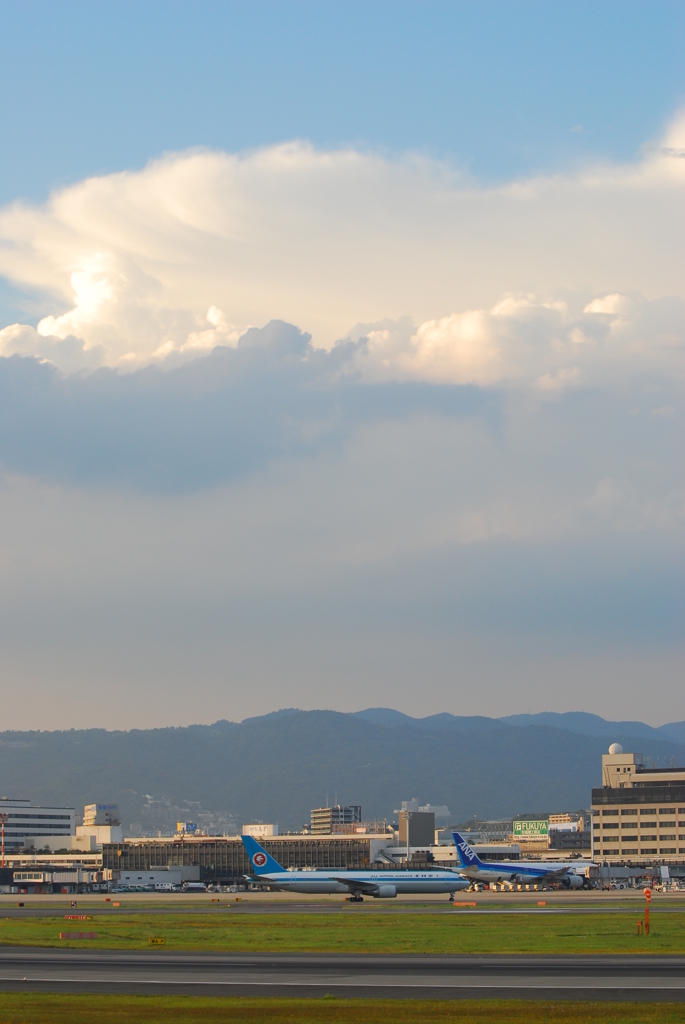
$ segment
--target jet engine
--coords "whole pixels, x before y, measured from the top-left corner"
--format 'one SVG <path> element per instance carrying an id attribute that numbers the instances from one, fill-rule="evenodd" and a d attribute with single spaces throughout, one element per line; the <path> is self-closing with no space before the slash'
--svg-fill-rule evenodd
<path id="1" fill-rule="evenodd" d="M 580 875 L 574 874 L 568 874 L 561 880 L 563 885 L 568 888 L 575 889 L 579 889 L 583 887 L 584 881 Z"/>
<path id="2" fill-rule="evenodd" d="M 374 895 L 378 898 L 395 898 L 397 894 L 396 886 L 384 884 L 386 885 L 379 885 Z"/>

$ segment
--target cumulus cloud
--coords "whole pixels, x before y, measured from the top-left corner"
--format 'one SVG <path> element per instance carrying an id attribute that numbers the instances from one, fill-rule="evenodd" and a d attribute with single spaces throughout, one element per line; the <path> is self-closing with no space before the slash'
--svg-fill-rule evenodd
<path id="1" fill-rule="evenodd" d="M 663 674 L 660 702 L 680 696 L 682 617 L 678 612 L 685 516 L 681 453 L 685 295 L 682 273 L 685 120 L 633 164 L 483 188 L 442 164 L 416 158 L 394 160 L 352 151 L 321 152 L 299 143 L 243 154 L 194 152 L 171 155 L 141 170 L 91 179 L 56 192 L 42 208 L 19 203 L 0 211 L 0 273 L 37 296 L 45 316 L 34 326 L 12 323 L 0 330 L 0 538 L 2 669 L 18 695 L 29 685 L 55 723 L 67 691 L 90 710 L 93 677 L 127 685 L 135 708 L 155 672 L 168 699 L 172 679 L 179 722 L 186 716 L 188 680 L 202 676 L 212 706 L 254 713 L 288 687 L 297 703 L 318 705 L 321 679 L 327 677 L 358 706 L 385 677 L 409 708 L 419 688 L 424 704 L 433 678 L 433 710 L 482 710 L 482 700 L 545 703 L 551 677 L 594 700 L 610 671 L 625 701 L 628 672 L 638 708 L 647 675 Z M 160 703 L 151 687 L 150 722 Z"/>
<path id="2" fill-rule="evenodd" d="M 16 355 L 36 358 L 42 361 L 51 362 L 57 365 L 66 373 L 73 373 L 80 370 L 97 368 L 104 362 L 105 354 L 101 346 L 95 345 L 86 350 L 82 339 L 68 335 L 62 338 L 41 335 L 34 327 L 17 323 L 0 330 L 0 356 L 5 357 Z"/>
<path id="3" fill-rule="evenodd" d="M 364 380 L 419 379 L 437 383 L 470 384 L 487 387 L 529 387 L 550 393 L 580 384 L 612 386 L 646 372 L 672 376 L 682 381 L 685 349 L 685 302 L 676 298 L 647 300 L 643 296 L 616 294 L 598 297 L 575 311 L 567 300 L 542 300 L 533 295 L 504 297 L 490 309 L 472 309 L 414 327 L 405 320 L 393 326 L 386 321 L 366 326 L 365 335 L 358 327 L 349 337 L 365 341 L 355 355 L 354 364 Z"/>
<path id="4" fill-rule="evenodd" d="M 596 529 L 682 529 L 685 496 L 674 447 L 681 426 L 682 384 L 672 374 L 627 374 L 616 382 L 611 358 L 606 358 L 607 378 L 588 386 L 580 366 L 556 366 L 540 376 L 539 365 L 552 365 L 557 343 L 576 360 L 591 346 L 567 339 L 573 323 L 564 309 L 505 302 L 491 312 L 480 311 L 469 323 L 439 322 L 417 331 L 409 322 L 359 325 L 353 337 L 327 350 L 313 348 L 311 336 L 278 320 L 261 329 L 251 328 L 235 344 L 216 347 L 206 356 L 169 369 L 157 364 L 123 374 L 110 367 L 64 377 L 51 363 L 16 356 L 0 360 L 0 465 L 5 471 L 71 486 L 122 486 L 145 492 L 192 493 L 248 479 L 299 460 L 337 467 L 350 447 L 366 447 L 368 482 L 358 479 L 350 491 L 366 509 L 369 487 L 386 478 L 392 447 L 414 452 L 410 479 L 425 459 L 429 469 L 420 489 L 427 497 L 445 473 L 458 471 L 464 494 L 451 512 L 434 510 L 420 531 L 428 544 L 485 542 L 499 536 L 526 542 Z M 529 369 L 522 386 L 502 387 L 501 374 L 513 371 L 520 329 L 534 354 L 521 361 Z M 492 355 L 485 363 L 472 361 L 472 337 L 485 332 Z M 585 332 L 595 331 L 597 349 L 612 344 L 610 324 L 582 324 Z M 418 359 L 423 379 L 411 369 L 400 380 L 383 355 L 389 351 L 396 367 Z M 387 476 L 388 497 L 396 492 L 404 470 Z M 625 503 L 609 502 L 614 481 L 620 481 Z M 536 330 L 520 324 L 523 313 L 542 320 Z M 433 353 L 432 348 L 456 340 L 456 351 Z M 414 546 L 404 531 L 393 550 Z M 390 544 L 393 532 L 387 528 L 376 555 Z M 535 332 L 547 356 L 535 355 Z"/>
<path id="5" fill-rule="evenodd" d="M 2 332 L 0 352 L 29 351 L 60 364 L 65 338 L 80 338 L 84 365 L 135 367 L 172 356 L 180 360 L 235 341 L 249 326 L 283 318 L 311 332 L 315 346 L 329 348 L 356 323 L 409 318 L 416 325 L 413 348 L 397 359 L 396 373 L 489 383 L 511 373 L 511 358 L 501 351 L 495 318 L 516 316 L 511 306 L 531 295 L 554 298 L 593 316 L 620 316 L 617 296 L 642 295 L 649 300 L 685 296 L 679 265 L 685 203 L 685 118 L 676 119 L 663 140 L 631 165 L 594 167 L 573 176 L 542 177 L 484 189 L 446 165 L 411 156 L 394 160 L 352 150 L 320 151 L 298 142 L 240 154 L 198 151 L 168 155 L 141 170 L 92 178 L 56 192 L 42 208 L 18 202 L 0 211 L 0 272 L 17 284 L 37 292 L 50 311 L 31 335 Z M 513 296 L 507 308 L 499 308 L 503 296 Z M 551 371 L 540 366 L 534 380 Z"/>

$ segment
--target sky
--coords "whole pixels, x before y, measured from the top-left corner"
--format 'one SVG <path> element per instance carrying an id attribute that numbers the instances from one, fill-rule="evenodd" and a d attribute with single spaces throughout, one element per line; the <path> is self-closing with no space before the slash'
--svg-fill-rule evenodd
<path id="1" fill-rule="evenodd" d="M 685 719 L 684 481 L 685 305 L 685 9 L 681 3 L 393 2 L 53 2 L 0 0 L 0 683 L 4 728 L 139 728 L 245 718 L 284 707 L 356 709 L 386 705 L 416 716 L 581 710 L 656 723 Z"/>

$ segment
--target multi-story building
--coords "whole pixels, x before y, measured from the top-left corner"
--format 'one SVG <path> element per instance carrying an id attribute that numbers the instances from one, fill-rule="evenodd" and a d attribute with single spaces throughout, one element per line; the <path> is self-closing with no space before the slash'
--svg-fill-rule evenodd
<path id="1" fill-rule="evenodd" d="M 103 845 L 103 867 L 117 871 L 150 870 L 165 867 L 199 865 L 201 881 L 241 882 L 252 870 L 242 842 L 238 837 L 215 838 L 211 837 L 196 838 L 183 836 L 153 840 L 127 840 L 123 844 Z M 260 840 L 265 849 L 285 868 L 304 869 L 341 869 L 354 870 L 371 867 L 380 869 L 395 866 L 388 860 L 383 861 L 381 855 L 388 842 L 389 836 L 330 834 L 326 835 L 289 835 L 264 838 Z"/>
<path id="2" fill-rule="evenodd" d="M 591 828 L 584 828 L 588 817 L 582 814 L 574 813 L 549 814 L 548 823 L 548 846 L 550 850 L 561 851 L 575 851 L 584 854 L 589 854 L 591 850 Z"/>
<path id="3" fill-rule="evenodd" d="M 312 809 L 310 813 L 311 829 L 311 834 L 330 834 L 352 832 L 355 825 L 361 823 L 361 805 L 355 805 L 347 806 L 335 805 L 331 807 Z"/>
<path id="4" fill-rule="evenodd" d="M 548 845 L 548 849 L 552 851 L 575 851 L 585 855 L 591 853 L 592 837 L 590 829 L 584 830 L 576 830 L 570 831 L 550 829 Z"/>
<path id="5" fill-rule="evenodd" d="M 120 825 L 119 805 L 115 803 L 101 804 L 96 803 L 84 806 L 83 825 L 87 827 L 110 826 L 116 826 Z"/>
<path id="6" fill-rule="evenodd" d="M 401 846 L 418 847 L 422 846 L 429 847 L 435 843 L 435 816 L 433 812 L 402 810 L 399 814 L 399 842 Z"/>
<path id="7" fill-rule="evenodd" d="M 40 848 L 40 840 L 45 837 L 70 836 L 75 835 L 75 809 L 66 807 L 53 807 L 31 806 L 30 800 L 21 798 L 15 799 L 4 797 L 0 799 L 0 818 L 4 819 L 4 844 L 6 850 L 21 849 L 25 847 L 27 839 L 31 847 Z"/>
<path id="8" fill-rule="evenodd" d="M 624 753 L 620 744 L 614 743 L 602 758 L 603 787 L 592 790 L 592 859 L 626 860 L 641 863 L 657 861 L 676 861 L 685 859 L 685 768 L 656 768 L 646 765 L 642 754 Z"/>
<path id="9" fill-rule="evenodd" d="M 83 825 L 76 827 L 76 833 L 79 838 L 92 837 L 96 845 L 100 846 L 104 843 L 114 843 L 123 841 L 123 832 L 120 824 L 119 809 L 118 804 L 111 803 L 107 804 L 96 804 L 85 805 L 84 810 Z"/>

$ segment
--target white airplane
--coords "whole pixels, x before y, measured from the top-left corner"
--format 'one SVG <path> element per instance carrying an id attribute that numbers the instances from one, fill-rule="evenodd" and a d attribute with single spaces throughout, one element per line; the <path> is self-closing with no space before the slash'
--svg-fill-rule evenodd
<path id="1" fill-rule="evenodd" d="M 251 836 L 241 836 L 253 869 L 253 875 L 245 876 L 251 881 L 266 884 L 275 889 L 306 894 L 350 894 L 350 901 L 361 902 L 364 896 L 379 898 L 393 898 L 400 894 L 426 894 L 449 893 L 452 900 L 455 892 L 469 887 L 471 882 L 450 869 L 413 871 L 404 869 L 375 871 L 369 870 L 352 871 L 340 870 L 287 871 Z"/>
<path id="2" fill-rule="evenodd" d="M 516 884 L 547 884 L 558 882 L 568 888 L 581 889 L 585 882 L 584 870 L 593 862 L 579 861 L 564 864 L 557 863 L 545 865 L 541 862 L 513 862 L 507 863 L 483 862 L 458 831 L 453 831 L 453 836 L 456 847 L 460 873 L 472 881 L 489 882 L 504 882 Z"/>

